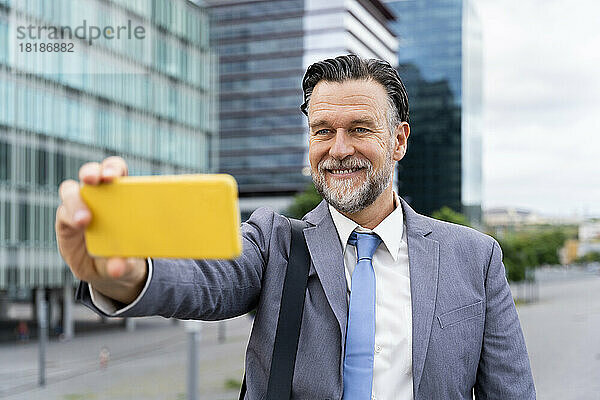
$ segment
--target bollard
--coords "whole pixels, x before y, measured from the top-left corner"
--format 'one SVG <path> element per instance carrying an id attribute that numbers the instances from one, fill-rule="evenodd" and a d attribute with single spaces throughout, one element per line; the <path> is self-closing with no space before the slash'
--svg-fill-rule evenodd
<path id="1" fill-rule="evenodd" d="M 45 297 L 45 290 L 39 287 L 36 291 L 37 312 L 38 320 L 39 352 L 39 386 L 45 386 L 46 380 L 45 372 L 46 352 L 46 346 L 48 338 L 48 324 L 47 305 Z"/>
<path id="2" fill-rule="evenodd" d="M 218 342 L 220 343 L 224 343 L 226 340 L 226 322 L 224 321 L 219 321 L 218 324 Z"/>
<path id="3" fill-rule="evenodd" d="M 198 400 L 198 342 L 200 341 L 201 321 L 188 320 L 184 322 L 185 329 L 188 333 L 188 362 L 187 385 L 187 400 Z"/>

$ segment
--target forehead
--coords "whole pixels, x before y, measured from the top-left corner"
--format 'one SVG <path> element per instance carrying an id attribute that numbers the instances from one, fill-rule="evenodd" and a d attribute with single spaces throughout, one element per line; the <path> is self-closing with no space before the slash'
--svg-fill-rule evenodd
<path id="1" fill-rule="evenodd" d="M 387 94 L 385 88 L 378 82 L 371 80 L 351 80 L 342 82 L 320 81 L 315 87 L 310 98 L 308 110 L 309 120 L 327 118 L 339 118 L 346 116 L 352 119 L 358 115 L 369 116 L 376 118 L 383 117 L 387 111 L 388 103 Z"/>

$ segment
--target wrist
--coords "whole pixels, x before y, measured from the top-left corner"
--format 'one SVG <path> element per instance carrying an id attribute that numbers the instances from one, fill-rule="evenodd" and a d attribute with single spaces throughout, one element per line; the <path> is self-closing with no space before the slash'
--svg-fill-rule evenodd
<path id="1" fill-rule="evenodd" d="M 124 304 L 128 304 L 134 301 L 142 291 L 148 278 L 148 265 L 146 259 L 128 259 L 127 263 L 132 263 L 130 271 L 121 278 L 117 279 L 112 278 L 101 278 L 88 282 L 95 290 L 112 299 Z"/>

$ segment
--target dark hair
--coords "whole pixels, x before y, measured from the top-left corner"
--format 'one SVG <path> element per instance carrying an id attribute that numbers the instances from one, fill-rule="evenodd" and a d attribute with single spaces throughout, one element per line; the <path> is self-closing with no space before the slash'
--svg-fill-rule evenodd
<path id="1" fill-rule="evenodd" d="M 309 66 L 304 76 L 302 84 L 304 96 L 304 102 L 300 107 L 301 111 L 308 116 L 308 104 L 314 87 L 322 80 L 334 82 L 343 82 L 349 80 L 371 79 L 381 84 L 386 90 L 391 109 L 393 113 L 389 122 L 393 126 L 402 121 L 409 122 L 409 109 L 407 92 L 397 72 L 388 62 L 376 59 L 365 59 L 353 54 L 349 54 L 317 62 Z"/>

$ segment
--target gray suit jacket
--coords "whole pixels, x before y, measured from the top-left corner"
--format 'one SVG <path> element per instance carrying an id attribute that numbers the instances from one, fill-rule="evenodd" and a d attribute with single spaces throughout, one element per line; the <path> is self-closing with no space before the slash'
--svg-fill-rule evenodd
<path id="1" fill-rule="evenodd" d="M 413 349 L 412 362 L 414 400 L 449 399 L 472 399 L 473 388 L 477 399 L 525 400 L 535 398 L 535 391 L 525 343 L 505 274 L 500 247 L 495 240 L 472 229 L 435 220 L 418 214 L 401 199 L 407 232 L 412 302 Z M 146 292 L 137 304 L 121 316 L 159 315 L 184 319 L 218 320 L 241 315 L 256 307 L 257 311 L 246 355 L 247 393 L 245 399 L 260 400 L 265 396 L 284 277 L 288 258 L 291 234 L 288 220 L 270 209 L 260 208 L 242 226 L 243 254 L 235 260 L 191 260 L 155 259 L 153 274 Z M 293 399 L 342 399 L 342 369 L 348 308 L 342 246 L 326 203 L 323 201 L 303 218 L 312 225 L 303 230 L 311 257 L 311 262 L 292 390 Z M 101 313 L 91 302 L 87 285 L 80 285 L 77 297 L 97 312 Z"/>

